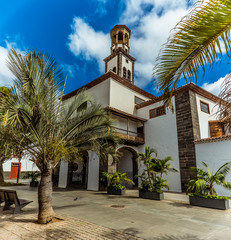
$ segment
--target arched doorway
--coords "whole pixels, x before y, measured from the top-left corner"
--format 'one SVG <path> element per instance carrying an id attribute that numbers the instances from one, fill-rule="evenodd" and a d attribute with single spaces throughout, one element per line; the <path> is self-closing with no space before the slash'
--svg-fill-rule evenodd
<path id="1" fill-rule="evenodd" d="M 136 185 L 132 186 L 134 189 L 134 187 L 138 187 L 138 179 L 135 177 L 138 173 L 138 168 L 137 159 L 138 155 L 136 151 L 133 148 L 129 147 L 122 147 L 117 150 L 121 153 L 121 156 L 119 160 L 118 159 L 117 170 L 118 171 L 122 173 L 126 172 L 129 178 L 132 179 L 135 184 Z M 129 187 L 131 188 L 131 186 L 126 186 Z"/>
<path id="2" fill-rule="evenodd" d="M 87 188 L 88 172 L 88 153 L 86 152 L 87 153 L 83 154 L 82 160 L 77 161 L 73 161 L 69 162 L 68 167 L 68 178 L 67 185 L 73 187 L 86 189 Z"/>

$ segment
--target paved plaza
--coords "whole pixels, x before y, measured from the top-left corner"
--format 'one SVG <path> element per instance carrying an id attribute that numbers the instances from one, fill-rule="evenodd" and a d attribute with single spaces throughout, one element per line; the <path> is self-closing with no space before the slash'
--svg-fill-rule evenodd
<path id="1" fill-rule="evenodd" d="M 226 211 L 195 207 L 188 205 L 188 197 L 183 194 L 171 193 L 165 193 L 165 201 L 156 201 L 138 198 L 138 191 L 132 190 L 127 191 L 126 196 L 118 196 L 108 195 L 104 192 L 97 192 L 78 190 L 69 190 L 55 189 L 53 193 L 53 206 L 59 220 L 53 223 L 46 225 L 39 225 L 35 223 L 36 219 L 37 205 L 37 194 L 36 189 L 25 186 L 16 186 L 9 189 L 16 189 L 20 198 L 34 201 L 33 203 L 25 207 L 22 214 L 18 215 L 12 215 L 12 210 L 7 211 L 7 213 L 0 212 L 0 239 L 78 239 L 136 239 L 159 240 L 202 240 L 207 239 L 215 240 L 222 239 L 227 240 L 231 239 L 231 209 Z"/>

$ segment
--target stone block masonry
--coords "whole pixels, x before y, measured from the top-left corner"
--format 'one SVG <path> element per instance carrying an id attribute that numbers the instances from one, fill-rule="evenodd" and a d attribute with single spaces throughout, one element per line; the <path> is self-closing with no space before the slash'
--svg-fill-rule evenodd
<path id="1" fill-rule="evenodd" d="M 181 185 L 182 191 L 186 191 L 188 182 L 193 176 L 192 172 L 190 171 L 190 167 L 196 167 L 196 159 L 195 146 L 194 141 L 200 138 L 200 134 L 198 114 L 197 110 L 196 99 L 196 94 L 190 90 L 186 90 L 188 91 L 181 92 L 175 96 L 176 112 L 177 127 L 178 143 L 179 159 L 180 165 Z"/>

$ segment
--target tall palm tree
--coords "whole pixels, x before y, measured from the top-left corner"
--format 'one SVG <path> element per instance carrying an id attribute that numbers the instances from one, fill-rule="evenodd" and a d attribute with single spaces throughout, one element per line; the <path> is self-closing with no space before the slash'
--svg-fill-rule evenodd
<path id="1" fill-rule="evenodd" d="M 12 157 L 13 149 L 14 146 L 11 145 L 9 141 L 9 134 L 8 132 L 5 128 L 0 126 L 0 183 L 3 183 L 4 181 L 3 168 L 3 163 L 8 159 L 11 157 Z M 11 91 L 9 88 L 5 87 L 0 87 L 0 105 L 1 103 L 1 99 L 8 97 L 11 95 Z"/>
<path id="2" fill-rule="evenodd" d="M 191 169 L 194 173 L 195 174 L 195 178 L 189 181 L 188 186 L 187 192 L 189 192 L 201 195 L 208 195 L 212 196 L 216 195 L 216 192 L 214 186 L 216 184 L 228 189 L 231 189 L 231 183 L 226 181 L 225 182 L 226 175 L 230 172 L 231 168 L 231 162 L 228 162 L 222 165 L 215 173 L 216 174 L 212 174 L 208 166 L 205 162 L 202 162 L 202 163 L 206 170 L 200 168 L 192 167 Z"/>
<path id="3" fill-rule="evenodd" d="M 10 140 L 7 129 L 3 128 L 5 127 L 0 127 L 0 183 L 3 183 L 4 181 L 3 169 L 3 165 L 6 160 L 11 158 L 12 156 L 13 151 L 13 147 L 10 141 L 8 140 Z"/>
<path id="4" fill-rule="evenodd" d="M 144 175 L 146 175 L 147 173 L 148 182 L 151 189 L 154 190 L 155 188 L 153 184 L 153 180 L 154 176 L 153 177 L 154 171 L 153 173 L 152 169 L 154 165 L 154 161 L 155 159 L 152 155 L 152 154 L 156 154 L 154 155 L 157 156 L 157 150 L 148 146 L 145 147 L 145 151 L 144 153 L 140 152 L 138 154 L 138 159 L 136 159 L 140 162 L 143 162 L 144 165 L 146 169 L 145 168 Z M 141 176 L 141 178 L 144 177 L 146 176 Z"/>
<path id="5" fill-rule="evenodd" d="M 229 53 L 231 49 L 231 36 L 230 32 L 231 24 L 231 0 L 199 0 L 187 16 L 184 17 L 176 26 L 166 43 L 161 50 L 156 62 L 153 73 L 154 77 L 154 81 L 160 90 L 164 91 L 164 97 L 169 100 L 171 98 L 172 92 L 177 86 L 181 78 L 184 77 L 186 81 L 196 79 L 200 66 L 204 71 L 207 64 L 211 64 L 215 62 L 223 51 Z"/>
<path id="6" fill-rule="evenodd" d="M 11 141 L 15 144 L 19 145 L 22 150 L 30 155 L 30 159 L 35 163 L 41 172 L 41 179 L 38 191 L 39 212 L 38 213 L 38 222 L 43 224 L 51 221 L 54 216 L 54 212 L 52 206 L 52 182 L 51 177 L 52 169 L 59 163 L 60 159 L 81 158 L 82 151 L 91 150 L 99 154 L 105 154 L 108 145 L 114 144 L 115 140 L 113 133 L 112 122 L 107 113 L 101 106 L 95 104 L 91 97 L 84 91 L 80 92 L 74 97 L 64 102 L 60 101 L 63 95 L 65 79 L 60 68 L 53 57 L 41 52 L 33 51 L 29 51 L 22 55 L 13 49 L 9 54 L 8 66 L 15 77 L 12 97 L 3 99 L 0 106 L 0 119 L 4 127 L 7 127 L 11 134 Z M 88 102 L 89 108 L 85 109 L 78 108 L 85 102 Z"/>

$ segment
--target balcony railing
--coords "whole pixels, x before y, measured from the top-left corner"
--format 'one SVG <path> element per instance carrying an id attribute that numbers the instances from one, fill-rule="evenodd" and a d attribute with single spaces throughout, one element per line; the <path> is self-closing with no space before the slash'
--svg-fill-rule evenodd
<path id="1" fill-rule="evenodd" d="M 142 133 L 140 133 L 132 131 L 125 129 L 115 127 L 116 130 L 118 135 L 124 140 L 129 143 L 132 143 L 136 145 L 144 144 L 144 134 Z"/>

